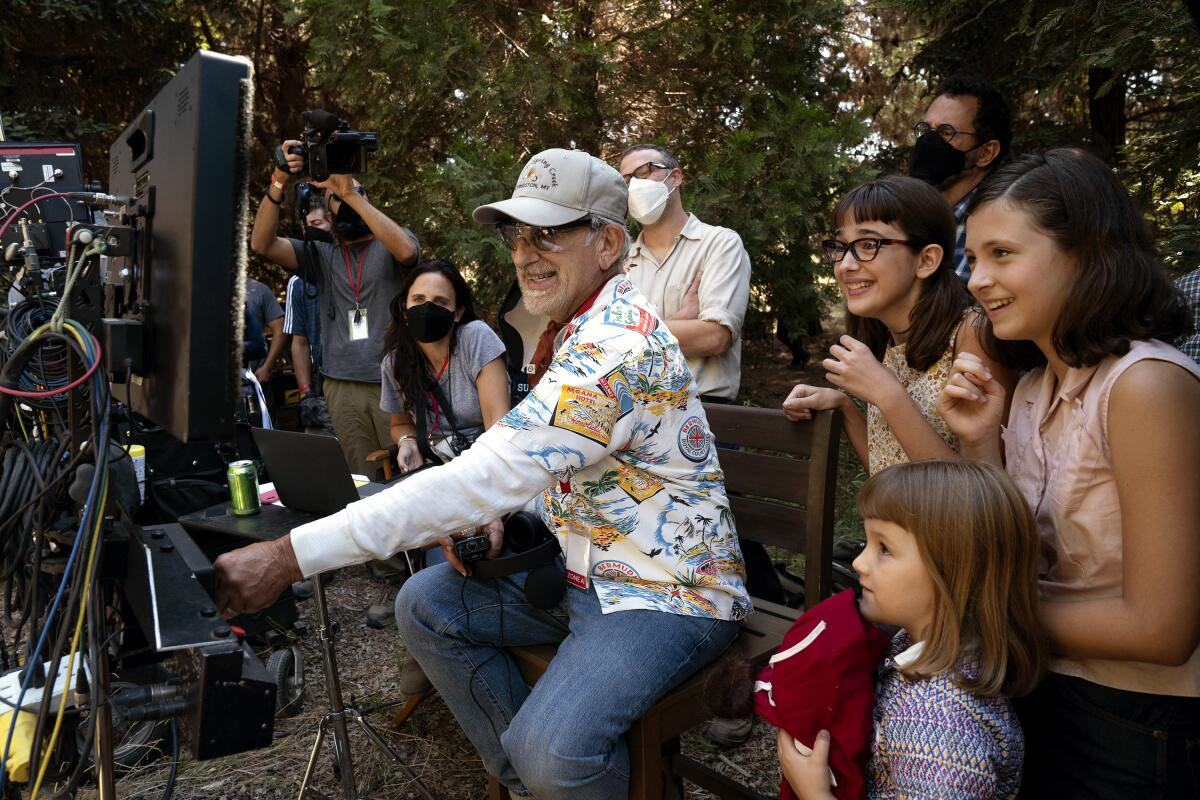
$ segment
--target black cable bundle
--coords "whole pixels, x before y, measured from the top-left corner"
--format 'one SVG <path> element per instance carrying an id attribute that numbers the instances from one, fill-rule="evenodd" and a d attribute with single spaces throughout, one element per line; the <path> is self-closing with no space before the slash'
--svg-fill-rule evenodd
<path id="1" fill-rule="evenodd" d="M 69 360 L 71 349 L 69 342 L 63 342 L 64 337 L 36 339 L 39 344 L 37 351 L 31 355 L 14 388 L 28 392 L 40 392 L 51 391 L 65 387 L 69 379 Z M 7 361 L 26 340 L 29 335 L 41 325 L 49 321 L 56 308 L 56 303 L 45 299 L 27 298 L 11 309 L 5 322 L 4 350 Z M 66 406 L 68 395 L 64 393 L 44 398 L 23 398 L 23 403 L 35 409 L 60 412 Z M 87 398 L 88 390 L 86 383 L 77 388 L 81 397 Z"/>

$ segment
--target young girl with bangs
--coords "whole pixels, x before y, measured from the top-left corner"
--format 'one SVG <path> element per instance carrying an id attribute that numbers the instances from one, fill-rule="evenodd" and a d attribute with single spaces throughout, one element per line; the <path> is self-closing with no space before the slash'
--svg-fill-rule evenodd
<path id="1" fill-rule="evenodd" d="M 1029 506 L 1000 467 L 963 460 L 933 460 L 896 465 L 877 473 L 862 486 L 857 503 L 867 531 L 867 547 L 853 563 L 864 589 L 858 609 L 867 621 L 900 627 L 879 673 L 873 717 L 873 736 L 866 773 L 867 796 L 873 800 L 907 797 L 936 798 L 1013 798 L 1018 792 L 1025 749 L 1022 730 L 1008 698 L 1029 693 L 1039 680 L 1045 650 L 1037 616 L 1038 532 Z M 797 796 L 806 800 L 834 797 L 828 765 L 829 735 L 822 730 L 807 756 L 782 728 L 777 736 L 782 772 Z"/>
<path id="2" fill-rule="evenodd" d="M 974 265 L 969 288 L 988 312 L 985 345 L 1020 345 L 1003 358 L 1012 366 L 1029 369 L 1016 388 L 1002 436 L 1007 393 L 975 356 L 960 355 L 938 406 L 962 443 L 964 455 L 1004 464 L 1037 516 L 1044 556 L 1040 571 L 1040 614 L 1055 656 L 1046 682 L 1020 709 L 1030 743 L 1025 789 L 1029 797 L 1195 797 L 1200 795 L 1200 422 L 1200 367 L 1168 344 L 1191 326 L 1186 307 L 1155 255 L 1151 229 L 1109 167 L 1083 151 L 1061 148 L 999 168 L 974 198 L 967 235 L 968 257 Z"/>
<path id="3" fill-rule="evenodd" d="M 797 384 L 782 406 L 792 421 L 810 418 L 813 410 L 841 409 L 848 437 L 860 461 L 874 474 L 888 465 L 914 460 L 957 457 L 958 441 L 935 410 L 936 400 L 949 375 L 955 355 L 973 353 L 1002 380 L 1008 381 L 1008 372 L 985 356 L 976 332 L 982 320 L 977 312 L 969 311 L 970 297 L 953 267 L 956 228 L 953 213 L 935 188 L 912 177 L 888 176 L 857 187 L 842 198 L 835 211 L 836 238 L 824 242 L 824 250 L 846 299 L 846 331 L 823 364 L 828 382 L 850 394 L 826 387 Z M 866 415 L 854 404 L 851 395 L 867 403 Z"/>

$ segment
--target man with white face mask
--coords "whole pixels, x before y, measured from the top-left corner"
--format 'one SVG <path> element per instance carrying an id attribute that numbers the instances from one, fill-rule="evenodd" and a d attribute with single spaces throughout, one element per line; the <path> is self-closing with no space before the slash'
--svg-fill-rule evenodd
<path id="1" fill-rule="evenodd" d="M 679 342 L 703 400 L 711 402 L 733 402 L 740 386 L 741 331 L 749 295 L 751 262 L 738 234 L 730 229 L 707 224 L 683 209 L 680 190 L 684 180 L 678 161 L 666 148 L 653 144 L 637 144 L 625 150 L 619 160 L 619 171 L 629 187 L 629 211 L 643 228 L 633 246 L 626 267 L 627 275 L 655 308 Z"/>
<path id="2" fill-rule="evenodd" d="M 666 148 L 655 144 L 636 144 L 622 152 L 618 169 L 628 186 L 629 214 L 643 226 L 627 260 L 626 272 L 678 340 L 703 402 L 733 403 L 740 385 L 741 330 L 748 302 L 751 267 L 749 257 L 736 231 L 707 224 L 683 209 L 680 189 L 684 180 L 678 161 Z M 747 590 L 754 596 L 781 603 L 785 598 L 771 559 L 763 546 L 753 541 L 740 541 L 747 568 Z M 731 747 L 743 743 L 751 734 L 752 718 L 736 720 L 712 719 L 703 732 L 716 745 Z"/>

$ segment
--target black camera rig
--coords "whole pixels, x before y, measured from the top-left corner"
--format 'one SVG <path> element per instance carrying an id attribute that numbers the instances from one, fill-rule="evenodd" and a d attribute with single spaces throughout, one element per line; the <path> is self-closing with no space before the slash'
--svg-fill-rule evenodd
<path id="1" fill-rule="evenodd" d="M 302 145 L 290 148 L 290 153 L 302 155 L 305 159 L 304 173 L 315 181 L 324 181 L 332 174 L 358 174 L 366 171 L 367 153 L 376 151 L 378 147 L 378 135 L 373 132 L 350 130 L 349 123 L 322 109 L 313 109 L 302 114 L 306 127 L 302 135 Z M 279 168 L 287 171 L 288 167 L 281 149 L 277 148 L 276 161 Z"/>

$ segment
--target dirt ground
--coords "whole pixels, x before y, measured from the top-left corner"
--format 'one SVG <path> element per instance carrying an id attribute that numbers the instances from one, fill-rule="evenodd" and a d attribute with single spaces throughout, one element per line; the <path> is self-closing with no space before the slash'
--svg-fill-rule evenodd
<path id="1" fill-rule="evenodd" d="M 266 749 L 206 762 L 183 761 L 179 768 L 173 796 L 182 800 L 250 798 L 295 798 L 327 699 L 320 655 L 316 645 L 316 612 L 312 600 L 300 602 L 300 611 L 311 632 L 297 643 L 304 656 L 307 696 L 301 715 L 276 721 L 276 742 Z M 442 701 L 434 695 L 398 731 L 383 734 L 401 756 L 407 769 L 400 768 L 372 747 L 360 731 L 351 734 L 360 794 L 381 800 L 421 797 L 411 779 L 415 775 L 438 800 L 472 800 L 486 798 L 486 777 L 477 755 Z M 405 654 L 393 630 L 373 630 L 364 625 L 367 606 L 385 600 L 389 588 L 362 568 L 346 569 L 328 590 L 331 615 L 340 627 L 337 649 L 343 694 L 360 708 L 385 706 L 402 698 L 397 686 Z M 721 751 L 693 731 L 683 739 L 684 751 L 768 796 L 776 794 L 779 780 L 773 728 L 757 720 L 752 738 L 740 747 Z M 824 382 L 819 357 L 811 358 L 808 369 L 793 369 L 790 353 L 778 343 L 752 342 L 744 350 L 742 402 L 777 408 L 796 382 Z M 162 796 L 168 772 L 163 760 L 117 783 L 120 797 L 156 798 Z M 334 770 L 332 752 L 328 739 L 316 763 L 315 789 L 330 798 L 341 796 Z M 373 724 L 384 729 L 395 710 L 385 707 L 366 715 Z M 828 347 L 827 335 L 809 347 L 814 357 Z M 707 800 L 713 796 L 691 785 L 687 797 Z M 84 791 L 80 796 L 94 796 L 94 791 Z"/>

